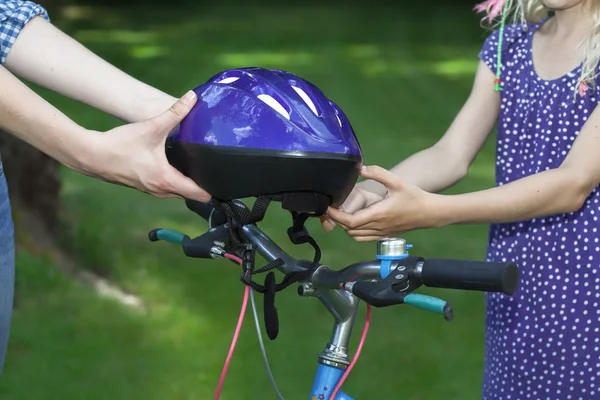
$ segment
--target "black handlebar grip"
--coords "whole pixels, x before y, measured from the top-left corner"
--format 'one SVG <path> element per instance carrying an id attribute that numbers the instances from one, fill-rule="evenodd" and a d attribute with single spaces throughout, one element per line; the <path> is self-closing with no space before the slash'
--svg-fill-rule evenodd
<path id="1" fill-rule="evenodd" d="M 500 292 L 510 295 L 514 294 L 518 288 L 519 282 L 519 270 L 516 264 L 513 262 L 502 263 L 446 259 L 427 259 L 423 265 L 421 273 L 421 280 L 424 285 L 430 287 L 491 292 Z"/>

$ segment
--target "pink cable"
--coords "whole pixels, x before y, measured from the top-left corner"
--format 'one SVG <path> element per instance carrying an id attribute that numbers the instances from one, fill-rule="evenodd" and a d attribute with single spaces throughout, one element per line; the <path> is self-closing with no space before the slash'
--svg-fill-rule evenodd
<path id="1" fill-rule="evenodd" d="M 241 265 L 242 264 L 242 260 L 241 258 L 229 253 L 225 253 L 224 256 L 224 257 L 234 261 L 239 264 Z"/>
<path id="2" fill-rule="evenodd" d="M 230 347 L 229 352 L 222 371 L 216 392 L 214 399 L 217 400 L 219 399 L 227 372 L 238 340 L 247 307 L 250 290 L 250 286 L 245 286 L 244 296 L 241 309 L 236 328 Z M 224 255 L 227 259 L 231 259 L 241 264 L 242 260 L 238 257 L 237 257 L 228 253 Z"/>
<path id="3" fill-rule="evenodd" d="M 361 353 L 369 329 L 371 317 L 371 305 L 367 304 L 366 320 L 363 329 L 362 335 L 360 340 L 354 357 L 350 364 L 340 379 L 340 380 L 331 395 L 330 400 L 334 400 L 344 383 L 353 368 L 357 362 Z"/>
<path id="4" fill-rule="evenodd" d="M 214 399 L 215 400 L 219 399 L 227 372 L 238 340 L 247 307 L 250 290 L 250 286 L 246 286 L 245 288 L 242 306 L 235 331 L 227 357 L 220 378 Z M 370 324 L 371 316 L 371 305 L 367 304 L 367 309 L 366 318 L 361 337 L 354 357 L 350 364 L 340 379 L 329 400 L 334 400 L 359 358 L 366 339 Z M 232 254 L 227 253 L 223 256 L 240 264 L 242 264 L 242 259 Z"/>

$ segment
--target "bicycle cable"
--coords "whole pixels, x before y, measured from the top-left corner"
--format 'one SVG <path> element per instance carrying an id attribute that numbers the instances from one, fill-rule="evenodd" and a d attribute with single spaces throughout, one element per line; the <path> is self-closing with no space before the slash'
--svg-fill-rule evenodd
<path id="1" fill-rule="evenodd" d="M 366 317 L 361 337 L 355 354 L 350 364 L 347 368 L 333 391 L 329 400 L 334 400 L 350 373 L 356 364 L 358 360 L 365 342 L 368 331 L 370 326 L 371 318 L 371 313 L 372 309 L 370 304 L 366 303 L 367 304 Z"/>
<path id="2" fill-rule="evenodd" d="M 279 399 L 280 400 L 285 400 L 281 394 L 276 383 L 269 364 L 260 327 L 257 309 L 255 300 L 254 291 L 251 287 L 247 285 L 244 290 L 242 305 L 234 334 L 227 357 L 222 370 L 215 395 L 214 400 L 218 400 L 220 396 L 227 372 L 239 337 L 246 311 L 249 297 L 251 303 L 260 349 L 269 379 Z M 346 369 L 331 395 L 330 400 L 334 400 L 358 360 L 365 342 L 367 334 L 369 329 L 371 317 L 371 305 L 367 303 L 367 307 L 365 323 L 363 327 L 363 331 L 355 354 L 350 364 Z M 224 253 L 224 257 L 241 265 L 244 260 L 232 254 Z"/>
<path id="3" fill-rule="evenodd" d="M 271 383 L 279 399 L 280 400 L 285 400 L 280 392 L 273 376 L 267 356 L 262 335 L 257 310 L 254 293 L 251 289 L 250 294 L 251 304 L 253 312 L 258 338 L 259 344 L 261 351 L 266 370 Z"/>
<path id="4" fill-rule="evenodd" d="M 227 357 L 222 370 L 218 385 L 216 391 L 214 399 L 217 400 L 219 399 L 228 369 L 237 343 L 243 322 L 246 311 L 248 300 L 249 294 L 251 289 L 250 286 L 245 286 L 243 300 L 237 324 Z M 224 257 L 234 261 L 237 263 L 242 264 L 242 260 L 238 257 L 232 254 L 226 253 Z"/>

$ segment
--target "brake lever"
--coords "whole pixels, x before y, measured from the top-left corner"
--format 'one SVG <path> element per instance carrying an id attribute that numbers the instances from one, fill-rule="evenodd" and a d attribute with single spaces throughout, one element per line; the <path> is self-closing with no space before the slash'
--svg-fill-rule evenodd
<path id="1" fill-rule="evenodd" d="M 441 299 L 426 295 L 411 293 L 406 289 L 412 288 L 406 274 L 397 274 L 391 273 L 385 280 L 368 282 L 364 281 L 348 282 L 344 284 L 344 288 L 360 299 L 375 307 L 387 307 L 393 305 L 404 304 L 408 304 L 425 310 L 443 315 L 446 321 L 451 321 L 453 318 L 453 311 L 451 305 L 445 301 Z"/>
<path id="2" fill-rule="evenodd" d="M 214 258 L 223 257 L 227 249 L 231 244 L 229 234 L 229 224 L 225 224 L 210 229 L 205 233 L 193 239 L 182 233 L 172 230 L 159 228 L 151 230 L 148 235 L 150 241 L 157 241 L 161 240 L 176 244 L 180 244 L 185 255 L 192 258 Z"/>

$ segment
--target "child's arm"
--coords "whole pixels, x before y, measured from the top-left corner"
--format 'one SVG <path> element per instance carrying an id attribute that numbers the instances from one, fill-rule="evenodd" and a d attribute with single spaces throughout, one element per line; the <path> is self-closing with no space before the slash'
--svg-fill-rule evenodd
<path id="1" fill-rule="evenodd" d="M 501 223 L 514 222 L 574 212 L 580 209 L 593 191 L 600 183 L 600 106 L 592 114 L 579 134 L 567 156 L 560 167 L 535 174 L 501 186 L 486 190 L 458 195 L 441 195 L 428 193 L 382 168 L 370 167 L 363 172 L 363 176 L 379 181 L 389 188 L 389 193 L 387 198 L 353 214 L 349 214 L 332 208 L 328 212 L 330 218 L 345 229 L 358 241 L 371 241 L 381 237 L 393 236 L 418 229 L 468 223 Z"/>
<path id="2" fill-rule="evenodd" d="M 471 93 L 459 113 L 444 135 L 436 144 L 409 157 L 390 170 L 405 181 L 410 182 L 428 192 L 439 192 L 453 185 L 465 176 L 469 167 L 496 123 L 500 106 L 500 96 L 494 89 L 494 73 L 480 60 Z M 385 195 L 386 191 L 385 187 L 377 182 L 371 180 L 359 183 L 360 188 L 376 193 L 381 196 Z"/>
<path id="3" fill-rule="evenodd" d="M 434 208 L 440 207 L 436 212 L 444 225 L 462 223 L 494 223 L 511 222 L 574 212 L 580 209 L 596 186 L 600 185 L 600 106 L 592 114 L 582 129 L 562 164 L 558 168 L 541 172 L 495 188 L 472 193 L 449 196 L 436 196 Z"/>
<path id="4" fill-rule="evenodd" d="M 178 100 L 177 99 L 135 79 L 102 59 L 44 19 L 38 16 L 27 23 L 19 34 L 6 59 L 5 67 L 13 73 L 33 82 L 98 109 L 128 122 L 142 121 L 162 113 Z"/>

